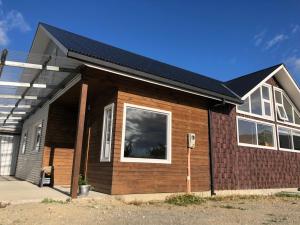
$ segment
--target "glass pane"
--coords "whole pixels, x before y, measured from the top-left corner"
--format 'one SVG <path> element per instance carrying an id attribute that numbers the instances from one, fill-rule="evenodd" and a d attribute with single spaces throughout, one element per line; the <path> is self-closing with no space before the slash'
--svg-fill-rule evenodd
<path id="1" fill-rule="evenodd" d="M 269 102 L 264 102 L 265 114 L 265 115 L 270 116 L 271 116 L 271 107 Z"/>
<path id="2" fill-rule="evenodd" d="M 165 114 L 159 113 L 152 111 L 130 107 L 126 108 L 126 125 L 125 136 L 124 157 L 135 158 L 165 159 L 167 159 L 167 117 L 169 117 Z"/>
<path id="3" fill-rule="evenodd" d="M 277 91 L 275 91 L 275 97 L 276 103 L 278 103 L 282 104 L 282 97 L 281 92 Z"/>
<path id="4" fill-rule="evenodd" d="M 263 86 L 262 86 L 262 90 L 263 98 L 267 100 L 270 100 L 269 91 L 269 87 Z"/>
<path id="5" fill-rule="evenodd" d="M 245 98 L 244 104 L 238 106 L 238 109 L 245 112 L 250 112 L 249 105 L 249 96 L 246 100 Z"/>
<path id="6" fill-rule="evenodd" d="M 43 125 L 39 124 L 36 129 L 36 139 L 35 150 L 38 151 L 39 151 L 40 146 L 41 142 L 41 138 L 42 126 Z"/>
<path id="7" fill-rule="evenodd" d="M 300 125 L 300 118 L 296 112 L 294 110 L 294 113 L 295 123 Z"/>
<path id="8" fill-rule="evenodd" d="M 278 105 L 277 106 L 277 110 L 278 116 L 280 120 L 287 120 L 287 116 L 285 111 L 283 107 L 284 106 Z"/>
<path id="9" fill-rule="evenodd" d="M 294 149 L 296 150 L 300 150 L 300 134 L 298 133 L 294 135 L 293 134 L 293 139 Z"/>
<path id="10" fill-rule="evenodd" d="M 274 145 L 273 134 L 273 130 L 272 126 L 261 124 L 257 124 L 258 140 L 258 144 L 264 146 L 273 147 Z"/>
<path id="11" fill-rule="evenodd" d="M 289 122 L 293 123 L 293 112 L 292 105 L 290 104 L 285 96 L 283 96 L 283 103 L 286 113 L 287 113 L 288 121 Z"/>
<path id="12" fill-rule="evenodd" d="M 252 144 L 256 145 L 257 144 L 256 139 L 256 126 L 254 122 L 242 120 L 240 118 L 238 121 L 239 140 L 240 143 Z"/>
<path id="13" fill-rule="evenodd" d="M 262 115 L 261 98 L 261 94 L 260 89 L 257 89 L 251 96 L 251 107 L 252 113 L 260 115 Z"/>
<path id="14" fill-rule="evenodd" d="M 282 128 L 279 128 L 279 138 L 280 148 L 292 149 L 292 144 L 291 139 L 290 130 Z"/>

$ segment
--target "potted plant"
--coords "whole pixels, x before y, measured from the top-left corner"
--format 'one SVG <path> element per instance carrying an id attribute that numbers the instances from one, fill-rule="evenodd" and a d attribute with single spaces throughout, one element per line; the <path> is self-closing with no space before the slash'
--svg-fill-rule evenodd
<path id="1" fill-rule="evenodd" d="M 86 180 L 86 178 L 85 180 L 81 174 L 79 177 L 78 185 L 79 183 L 79 195 L 82 196 L 88 196 L 90 188 L 90 184 L 89 186 Z"/>

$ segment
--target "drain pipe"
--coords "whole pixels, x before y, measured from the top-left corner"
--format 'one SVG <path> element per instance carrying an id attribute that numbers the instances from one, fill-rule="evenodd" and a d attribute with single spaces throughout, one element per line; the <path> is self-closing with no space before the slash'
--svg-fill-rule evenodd
<path id="1" fill-rule="evenodd" d="M 209 154 L 210 176 L 210 184 L 211 196 L 216 195 L 215 191 L 214 178 L 214 159 L 212 137 L 213 137 L 212 126 L 212 112 L 211 110 L 220 106 L 224 106 L 226 104 L 224 99 L 223 98 L 222 103 L 219 103 L 212 105 L 208 107 L 208 119 L 209 137 Z"/>

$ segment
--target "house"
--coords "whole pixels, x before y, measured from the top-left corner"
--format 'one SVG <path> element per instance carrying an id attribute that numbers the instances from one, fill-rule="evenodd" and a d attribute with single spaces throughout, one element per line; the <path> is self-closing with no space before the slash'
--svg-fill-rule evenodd
<path id="1" fill-rule="evenodd" d="M 84 175 L 96 191 L 117 195 L 121 194 L 185 192 L 187 187 L 187 172 L 188 162 L 187 133 L 195 134 L 195 148 L 191 149 L 190 167 L 191 191 L 196 192 L 209 191 L 251 189 L 295 188 L 300 186 L 300 92 L 298 86 L 283 64 L 278 65 L 225 82 L 220 81 L 173 66 L 148 58 L 42 23 L 38 27 L 30 52 L 44 57 L 39 61 L 43 65 L 31 81 L 28 90 L 46 98 L 33 105 L 33 109 L 27 112 L 21 121 L 19 129 L 9 132 L 15 137 L 21 136 L 15 176 L 36 184 L 40 182 L 42 167 L 53 166 L 52 185 L 71 185 L 71 197 L 77 197 L 78 179 L 79 174 Z M 33 92 L 38 88 L 37 81 L 52 85 L 52 90 Z M 50 61 L 65 68 L 47 66 Z M 6 62 L 3 65 L 20 65 Z M 28 92 L 21 94 L 24 99 Z M 59 76 L 54 72 L 63 72 Z M 3 122 L 3 129 L 8 119 Z"/>

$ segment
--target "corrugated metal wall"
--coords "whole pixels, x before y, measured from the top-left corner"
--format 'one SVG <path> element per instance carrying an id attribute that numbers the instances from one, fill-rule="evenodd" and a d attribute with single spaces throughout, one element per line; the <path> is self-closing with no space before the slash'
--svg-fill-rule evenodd
<path id="1" fill-rule="evenodd" d="M 38 184 L 39 182 L 41 170 L 43 155 L 43 148 L 45 139 L 47 123 L 49 107 L 48 105 L 39 110 L 27 120 L 25 122 L 23 126 L 19 151 L 18 161 L 17 162 L 16 177 L 25 180 L 29 181 L 33 183 Z M 42 128 L 42 132 L 40 146 L 39 151 L 35 150 L 36 127 L 41 121 L 43 125 Z M 27 138 L 25 152 L 22 152 L 22 148 L 24 136 L 25 133 L 27 133 Z"/>

